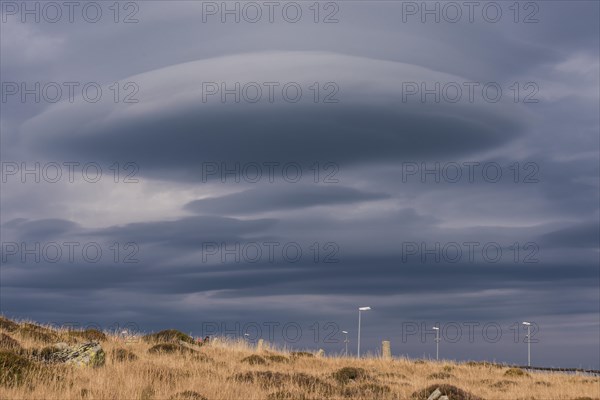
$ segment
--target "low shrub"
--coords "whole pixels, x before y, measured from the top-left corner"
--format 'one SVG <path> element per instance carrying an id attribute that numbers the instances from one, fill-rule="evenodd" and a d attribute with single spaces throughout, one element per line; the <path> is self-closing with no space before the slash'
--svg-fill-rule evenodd
<path id="1" fill-rule="evenodd" d="M 159 342 L 166 343 L 164 342 L 174 343 L 178 343 L 180 340 L 190 344 L 197 344 L 192 337 L 180 331 L 173 329 L 165 330 L 156 333 L 150 334 L 143 336 L 143 340 L 150 342 Z"/>
<path id="2" fill-rule="evenodd" d="M 265 358 L 269 361 L 279 363 L 287 363 L 291 361 L 287 358 L 287 357 L 279 355 L 269 355 Z"/>
<path id="3" fill-rule="evenodd" d="M 18 352 L 22 350 L 22 347 L 19 342 L 8 335 L 1 332 L 0 337 L 0 349 L 8 350 L 14 352 Z"/>
<path id="4" fill-rule="evenodd" d="M 481 367 L 490 368 L 502 368 L 502 365 L 500 364 L 483 361 L 468 361 L 464 364 L 471 367 L 477 367 L 477 366 Z"/>
<path id="5" fill-rule="evenodd" d="M 11 352 L 4 351 L 0 351 L 0 385 L 5 386 L 12 386 L 22 384 L 28 374 L 40 368 L 39 366 L 26 358 Z"/>
<path id="6" fill-rule="evenodd" d="M 40 349 L 33 349 L 31 352 L 31 357 L 35 360 L 45 362 L 55 362 L 54 355 L 60 351 L 61 349 L 55 346 L 47 346 Z"/>
<path id="7" fill-rule="evenodd" d="M 3 329 L 9 332 L 14 332 L 18 330 L 20 326 L 16 323 L 4 317 L 0 316 L 0 329 Z"/>
<path id="8" fill-rule="evenodd" d="M 357 386 L 345 386 L 341 392 L 341 395 L 345 398 L 375 399 L 380 398 L 391 392 L 391 388 L 388 386 L 375 383 L 367 383 Z"/>
<path id="9" fill-rule="evenodd" d="M 300 358 L 304 357 L 309 358 L 313 358 L 314 356 L 314 354 L 308 352 L 300 351 L 298 352 L 291 352 L 290 355 L 291 357 L 296 358 Z"/>
<path id="10" fill-rule="evenodd" d="M 289 375 L 283 373 L 270 371 L 251 371 L 244 373 L 239 373 L 233 376 L 233 379 L 240 382 L 250 383 L 254 383 L 258 384 L 263 387 L 273 387 L 281 386 L 290 380 Z"/>
<path id="11" fill-rule="evenodd" d="M 126 349 L 122 348 L 116 348 L 118 349 L 113 349 L 111 353 L 111 356 L 114 361 L 119 362 L 134 361 L 138 359 L 138 356 L 132 352 Z"/>
<path id="12" fill-rule="evenodd" d="M 526 373 L 526 372 L 519 368 L 509 368 L 506 372 L 505 370 L 504 376 L 513 377 L 525 377 L 530 375 Z"/>
<path id="13" fill-rule="evenodd" d="M 177 393 L 169 398 L 171 399 L 169 400 L 208 400 L 206 397 L 197 392 L 189 390 L 188 390 Z"/>
<path id="14" fill-rule="evenodd" d="M 151 347 L 148 351 L 148 353 L 152 354 L 173 353 L 180 352 L 182 351 L 182 347 L 172 343 L 161 343 Z"/>
<path id="15" fill-rule="evenodd" d="M 512 386 L 517 385 L 517 382 L 506 380 L 502 380 L 490 385 L 490 387 L 501 390 L 505 390 L 509 387 Z"/>
<path id="16" fill-rule="evenodd" d="M 20 335 L 26 338 L 41 342 L 47 343 L 56 342 L 58 339 L 58 335 L 53 331 L 47 328 L 41 326 L 28 323 L 25 323 L 19 327 L 18 331 Z"/>
<path id="17" fill-rule="evenodd" d="M 367 378 L 368 376 L 367 372 L 363 368 L 351 367 L 344 367 L 334 372 L 332 375 L 335 380 L 342 384 L 345 384 L 349 382 Z"/>
<path id="18" fill-rule="evenodd" d="M 247 363 L 251 365 L 263 365 L 267 364 L 266 360 L 262 356 L 253 354 L 249 356 L 242 359 L 241 362 Z"/>
<path id="19" fill-rule="evenodd" d="M 276 388 L 280 390 L 287 389 L 290 385 L 294 385 L 306 393 L 317 393 L 323 396 L 330 396 L 336 393 L 336 387 L 318 377 L 303 373 L 296 373 L 290 374 L 271 371 L 251 371 L 244 373 L 239 373 L 233 376 L 233 379 L 239 382 L 251 383 L 260 385 L 263 389 Z M 277 392 L 279 396 L 285 396 L 284 392 Z M 273 394 L 268 398 L 274 398 L 275 394 Z M 296 394 L 293 398 L 299 398 Z"/>
<path id="20" fill-rule="evenodd" d="M 80 331 L 78 330 L 68 331 L 68 336 L 84 339 L 88 341 L 106 341 L 108 337 L 104 333 L 96 329 L 88 329 Z"/>
<path id="21" fill-rule="evenodd" d="M 451 374 L 446 372 L 435 372 L 437 373 L 433 373 L 427 376 L 427 379 L 447 379 L 454 378 L 454 375 Z"/>

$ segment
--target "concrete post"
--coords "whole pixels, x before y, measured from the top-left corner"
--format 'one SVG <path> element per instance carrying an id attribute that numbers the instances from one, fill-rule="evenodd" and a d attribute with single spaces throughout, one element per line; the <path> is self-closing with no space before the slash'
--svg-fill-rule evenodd
<path id="1" fill-rule="evenodd" d="M 382 341 L 382 358 L 385 359 L 390 359 L 392 358 L 391 351 L 391 346 L 390 341 Z"/>

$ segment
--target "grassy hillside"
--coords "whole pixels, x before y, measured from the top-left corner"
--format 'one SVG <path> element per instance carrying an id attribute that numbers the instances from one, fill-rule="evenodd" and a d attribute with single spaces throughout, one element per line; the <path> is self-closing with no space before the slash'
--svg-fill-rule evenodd
<path id="1" fill-rule="evenodd" d="M 596 399 L 600 397 L 600 378 L 552 373 L 528 373 L 490 364 L 441 362 L 404 359 L 385 360 L 377 358 L 360 359 L 337 357 L 317 357 L 311 353 L 293 353 L 271 349 L 258 351 L 245 343 L 217 339 L 204 346 L 191 345 L 183 333 L 171 330 L 162 335 L 125 339 L 95 331 L 78 331 L 56 330 L 34 324 L 0 319 L 0 399 L 158 399 L 214 400 L 219 399 L 426 399 L 431 391 L 438 387 L 452 399 Z M 97 367 L 78 367 L 52 361 L 53 343 L 64 342 L 72 345 L 89 340 L 99 341 L 105 353 L 105 365 Z"/>

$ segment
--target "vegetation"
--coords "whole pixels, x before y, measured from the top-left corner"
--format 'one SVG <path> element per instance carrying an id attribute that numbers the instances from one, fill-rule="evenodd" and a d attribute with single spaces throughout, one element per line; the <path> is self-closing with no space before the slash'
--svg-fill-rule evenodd
<path id="1" fill-rule="evenodd" d="M 22 348 L 18 341 L 14 339 L 10 336 L 4 333 L 0 333 L 0 349 L 8 350 L 11 351 L 19 353 L 22 349 Z"/>
<path id="2" fill-rule="evenodd" d="M 272 355 L 267 355 L 265 358 L 269 361 L 276 363 L 286 363 L 290 362 L 290 359 L 284 356 L 275 354 L 270 354 Z"/>
<path id="3" fill-rule="evenodd" d="M 0 316 L 0 329 L 1 329 L 8 332 L 13 332 L 19 329 L 19 325 L 16 323 L 10 320 Z"/>
<path id="4" fill-rule="evenodd" d="M 165 330 L 156 333 L 150 334 L 143 336 L 143 339 L 147 342 L 170 342 L 177 343 L 181 341 L 191 344 L 195 344 L 193 338 L 186 334 L 177 330 L 173 329 Z"/>
<path id="5" fill-rule="evenodd" d="M 332 375 L 338 382 L 342 384 L 346 384 L 351 381 L 355 381 L 367 378 L 367 373 L 363 368 L 351 367 L 345 367 L 340 369 L 332 374 Z"/>
<path id="6" fill-rule="evenodd" d="M 24 357 L 11 352 L 4 351 L 0 351 L 0 385 L 9 387 L 22 384 L 24 381 L 27 375 L 39 368 L 38 365 Z"/>
<path id="7" fill-rule="evenodd" d="M 87 329 L 85 330 L 75 330 L 67 332 L 69 335 L 76 338 L 80 338 L 91 341 L 96 341 L 101 342 L 107 340 L 107 335 L 100 331 L 96 329 Z"/>
<path id="8" fill-rule="evenodd" d="M 148 353 L 152 354 L 167 353 L 171 353 L 182 352 L 184 348 L 180 346 L 175 344 L 169 343 L 161 343 L 151 347 L 148 349 Z"/>
<path id="9" fill-rule="evenodd" d="M 259 355 L 254 354 L 249 356 L 242 359 L 241 361 L 247 363 L 251 365 L 263 365 L 267 364 L 267 361 L 263 357 Z"/>
<path id="10" fill-rule="evenodd" d="M 111 353 L 112 359 L 116 362 L 136 361 L 138 358 L 138 356 L 132 352 L 126 349 L 122 348 L 115 348 Z"/>
<path id="11" fill-rule="evenodd" d="M 531 373 L 490 363 L 457 363 L 445 361 L 413 360 L 402 358 L 390 360 L 374 357 L 359 360 L 348 357 L 320 357 L 308 352 L 292 353 L 265 345 L 260 354 L 250 343 L 214 338 L 208 345 L 187 347 L 178 342 L 184 334 L 171 330 L 132 339 L 109 334 L 101 344 L 107 355 L 105 365 L 95 368 L 63 364 L 52 359 L 56 343 L 75 339 L 80 343 L 88 339 L 65 330 L 56 330 L 29 323 L 19 323 L 2 319 L 0 342 L 5 344 L 0 350 L 0 394 L 2 399 L 77 399 L 207 400 L 242 399 L 257 400 L 374 399 L 383 400 L 426 399 L 437 389 L 452 400 L 559 399 L 600 399 L 600 377 L 544 372 Z M 47 337 L 55 338 L 56 342 L 46 342 Z M 40 332 L 47 335 L 35 335 L 30 332 Z"/>
<path id="12" fill-rule="evenodd" d="M 509 369 L 505 371 L 504 375 L 508 377 L 515 377 L 530 376 L 526 372 L 519 368 L 509 368 Z"/>

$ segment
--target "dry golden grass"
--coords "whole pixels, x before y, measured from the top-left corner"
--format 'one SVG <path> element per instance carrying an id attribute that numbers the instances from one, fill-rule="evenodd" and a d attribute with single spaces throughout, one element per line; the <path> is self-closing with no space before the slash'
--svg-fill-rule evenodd
<path id="1" fill-rule="evenodd" d="M 106 354 L 106 365 L 98 368 L 75 367 L 35 362 L 36 367 L 28 371 L 17 385 L 0 385 L 0 399 L 112 399 L 116 400 L 129 399 L 157 400 L 162 399 L 210 400 L 223 399 L 411 399 L 414 393 L 434 384 L 450 384 L 484 399 L 566 399 L 589 398 L 596 399 L 600 397 L 600 377 L 554 373 L 530 373 L 520 376 L 506 373 L 508 368 L 491 365 L 471 365 L 448 362 L 418 362 L 408 359 L 383 360 L 379 358 L 358 359 L 339 357 L 309 357 L 271 348 L 258 353 L 246 343 L 218 340 L 200 348 L 199 352 L 189 351 L 151 354 L 147 351 L 155 344 L 140 340 L 126 341 L 110 334 L 101 344 Z M 6 323 L 0 325 L 0 332 L 16 340 L 22 347 L 21 354 L 27 355 L 55 342 L 81 340 L 80 336 L 61 330 L 57 331 L 33 328 L 20 322 L 20 329 Z"/>

